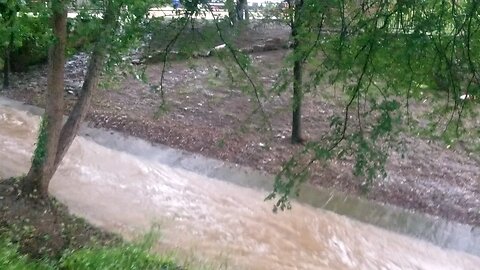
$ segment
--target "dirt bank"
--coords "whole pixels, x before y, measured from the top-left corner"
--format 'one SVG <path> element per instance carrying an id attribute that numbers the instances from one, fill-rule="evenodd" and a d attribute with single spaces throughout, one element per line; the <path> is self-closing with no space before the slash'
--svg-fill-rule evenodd
<path id="1" fill-rule="evenodd" d="M 93 126 L 108 128 L 155 142 L 266 171 L 276 173 L 285 160 L 302 148 L 289 144 L 290 102 L 289 95 L 272 96 L 263 104 L 273 130 L 266 132 L 266 124 L 259 114 L 251 114 L 255 107 L 252 97 L 242 92 L 245 82 L 238 80 L 229 84 L 228 74 L 216 58 L 202 58 L 194 61 L 174 62 L 168 65 L 164 83 L 167 106 L 167 112 L 159 112 L 160 98 L 158 93 L 152 92 L 151 87 L 128 76 L 118 80 L 96 96 L 88 117 Z M 389 176 L 384 180 L 377 180 L 366 196 L 370 199 L 392 204 L 469 224 L 480 226 L 480 167 L 475 158 L 458 149 L 448 149 L 439 144 L 414 137 L 404 138 L 407 151 L 402 155 L 392 150 L 387 168 Z M 319 186 L 336 189 L 355 195 L 361 194 L 361 180 L 351 174 L 352 163 L 348 161 L 334 161 L 328 164 L 316 164 L 310 181 Z M 339 103 L 316 95 L 308 94 L 304 108 L 304 128 L 306 137 L 317 139 L 329 129 L 328 117 L 343 110 Z M 9 90 L 0 93 L 5 96 L 43 107 L 46 82 L 45 67 L 39 67 L 26 74 L 16 74 L 13 78 L 14 86 Z M 267 87 L 274 82 L 286 53 L 285 49 L 268 52 L 251 54 L 258 71 L 255 79 Z M 84 65 L 82 61 L 71 62 L 67 78 L 67 87 L 76 87 L 83 70 L 74 67 Z M 147 67 L 147 74 L 152 85 L 159 84 L 162 68 L 160 64 Z M 65 94 L 70 102 L 76 99 L 73 95 Z M 330 94 L 335 95 L 335 89 L 330 88 Z"/>
<path id="2" fill-rule="evenodd" d="M 83 220 L 70 215 L 65 207 L 54 201 L 47 201 L 36 198 L 21 196 L 15 179 L 10 179 L 6 180 L 0 179 L 0 236 L 5 237 L 9 237 L 14 243 L 19 245 L 21 254 L 27 254 L 30 258 L 39 259 L 58 259 L 69 250 L 74 250 L 88 246 L 111 246 L 121 243 L 121 238 L 119 236 L 109 233 L 103 231 L 90 225 Z"/>

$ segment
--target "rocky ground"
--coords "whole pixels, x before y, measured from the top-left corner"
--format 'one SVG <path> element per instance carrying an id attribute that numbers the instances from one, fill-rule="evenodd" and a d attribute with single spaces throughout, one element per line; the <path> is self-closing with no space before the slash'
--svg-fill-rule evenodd
<path id="1" fill-rule="evenodd" d="M 258 111 L 254 113 L 256 106 L 254 96 L 243 93 L 247 83 L 238 76 L 229 77 L 225 63 L 214 57 L 172 62 L 167 65 L 164 82 L 166 105 L 160 109 L 161 100 L 158 92 L 153 91 L 160 82 L 163 64 L 151 64 L 145 69 L 150 83 L 143 83 L 128 75 L 116 80 L 116 84 L 110 84 L 96 95 L 87 119 L 94 126 L 107 128 L 173 147 L 236 163 L 272 173 L 276 173 L 287 159 L 303 147 L 289 144 L 290 99 L 288 94 L 268 95 L 263 105 L 271 130 L 266 130 L 267 123 Z M 403 138 L 406 148 L 406 153 L 391 151 L 387 167 L 388 178 L 376 180 L 368 193 L 363 195 L 361 187 L 362 180 L 352 175 L 352 162 L 347 160 L 338 160 L 325 164 L 313 164 L 311 182 L 321 187 L 330 188 L 419 211 L 468 224 L 480 225 L 480 169 L 478 158 L 460 149 L 448 149 L 442 145 L 412 136 Z M 316 139 L 329 130 L 329 116 L 343 111 L 343 103 L 334 98 L 329 99 L 319 95 L 307 94 L 303 115 L 305 136 L 310 139 Z M 14 74 L 12 87 L 0 95 L 43 107 L 46 84 L 46 66 L 39 66 L 24 74 Z M 272 51 L 254 52 L 250 54 L 256 68 L 255 81 L 267 89 L 275 82 L 282 62 L 288 52 L 281 49 Z M 80 88 L 86 62 L 86 55 L 78 55 L 67 62 L 67 90 L 65 94 L 68 101 L 67 110 L 76 99 L 75 93 Z M 335 97 L 337 90 L 333 87 L 328 87 L 329 95 Z M 259 41 L 253 36 L 251 43 Z"/>

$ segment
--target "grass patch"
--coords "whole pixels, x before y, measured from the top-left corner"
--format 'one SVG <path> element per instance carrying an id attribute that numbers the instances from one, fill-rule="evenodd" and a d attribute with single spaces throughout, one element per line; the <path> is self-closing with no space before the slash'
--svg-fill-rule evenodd
<path id="1" fill-rule="evenodd" d="M 131 245 L 121 245 L 123 246 L 115 247 L 83 249 L 71 253 L 65 256 L 61 261 L 60 265 L 61 269 L 72 270 L 95 270 L 99 269 L 124 270 L 138 269 L 173 270 L 185 269 L 178 265 L 177 265 L 173 258 L 154 254 L 149 252 L 149 250 L 141 246 Z"/>
<path id="2" fill-rule="evenodd" d="M 8 270 L 21 270 L 36 269 L 34 270 L 52 269 L 54 265 L 51 265 L 44 261 L 33 261 L 29 259 L 26 255 L 21 255 L 18 251 L 18 245 L 13 244 L 9 239 L 4 236 L 0 236 L 0 265 L 1 269 Z"/>
<path id="3" fill-rule="evenodd" d="M 45 269 L 78 270 L 133 270 L 137 269 L 146 270 L 178 270 L 185 269 L 177 264 L 172 257 L 158 255 L 150 253 L 147 247 L 140 245 L 122 244 L 117 246 L 103 247 L 86 247 L 78 250 L 70 251 L 66 251 L 62 258 L 55 260 L 45 258 L 40 260 L 31 259 L 26 255 L 19 253 L 18 245 L 13 243 L 6 235 L 0 236 L 0 268 L 7 270 L 41 270 Z"/>

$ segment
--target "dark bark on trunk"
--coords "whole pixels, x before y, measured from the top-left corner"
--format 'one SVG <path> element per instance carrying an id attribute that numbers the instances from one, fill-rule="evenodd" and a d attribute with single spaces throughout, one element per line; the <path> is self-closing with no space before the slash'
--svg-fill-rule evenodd
<path id="1" fill-rule="evenodd" d="M 243 6 L 241 0 L 238 0 L 236 7 L 236 18 L 238 21 L 242 21 L 244 19 L 243 16 Z"/>
<path id="2" fill-rule="evenodd" d="M 228 13 L 229 18 L 233 26 L 234 24 L 235 26 L 237 17 L 236 12 L 236 2 L 235 4 L 234 0 L 226 0 L 226 5 Z"/>
<path id="3" fill-rule="evenodd" d="M 236 9 L 237 19 L 238 21 L 249 20 L 248 5 L 248 4 L 247 0 L 237 0 Z"/>
<path id="4" fill-rule="evenodd" d="M 3 71 L 3 88 L 6 89 L 10 86 L 10 77 L 9 77 L 11 69 L 11 54 L 13 50 L 14 36 L 14 35 L 13 31 L 10 35 L 10 39 L 6 49 L 5 51 L 5 55 Z"/>
<path id="5" fill-rule="evenodd" d="M 9 82 L 10 64 L 10 54 L 9 49 L 6 49 L 5 53 L 5 57 L 3 71 L 3 88 L 5 89 L 9 87 Z"/>
<path id="6" fill-rule="evenodd" d="M 294 68 L 293 97 L 292 132 L 291 140 L 293 144 L 299 143 L 303 143 L 301 123 L 302 109 L 301 111 L 302 106 L 303 96 L 302 82 L 303 72 L 303 63 L 299 60 L 295 60 L 294 64 Z"/>
<path id="7" fill-rule="evenodd" d="M 120 8 L 121 7 L 115 6 L 111 0 L 107 6 L 105 16 L 102 23 L 105 32 L 102 39 L 96 43 L 90 57 L 86 76 L 84 81 L 79 99 L 72 110 L 66 122 L 61 131 L 56 157 L 54 165 L 54 170 L 56 170 L 72 143 L 79 129 L 81 124 L 85 118 L 91 103 L 93 95 L 97 90 L 99 79 L 105 63 L 107 50 L 109 46 L 108 41 L 109 33 L 118 27 L 117 22 L 117 14 Z"/>
<path id="8" fill-rule="evenodd" d="M 72 143 L 88 111 L 92 97 L 97 88 L 100 75 L 104 65 L 107 51 L 109 47 L 109 38 L 114 30 L 118 28 L 117 19 L 117 14 L 121 8 L 109 0 L 102 24 L 104 31 L 101 35 L 101 39 L 96 43 L 90 57 L 87 73 L 82 88 L 82 92 L 80 97 L 69 116 L 66 123 L 62 128 L 63 118 L 63 98 L 64 84 L 63 86 L 65 57 L 64 57 L 66 38 L 66 12 L 62 24 L 61 33 L 57 27 L 57 14 L 54 15 L 55 21 L 55 34 L 58 40 L 62 40 L 62 42 L 56 42 L 51 56 L 52 64 L 50 67 L 49 84 L 47 99 L 46 117 L 47 121 L 47 139 L 46 146 L 48 150 L 44 162 L 39 166 L 34 166 L 35 162 L 32 162 L 32 166 L 27 176 L 23 182 L 23 191 L 30 195 L 35 189 L 39 190 L 42 197 L 48 197 L 48 185 L 59 165 Z M 63 58 L 60 64 L 60 51 Z M 58 46 L 62 43 L 63 47 Z"/>
<path id="9" fill-rule="evenodd" d="M 298 31 L 301 24 L 300 19 L 301 21 L 300 14 L 303 4 L 303 0 L 296 0 L 294 4 L 294 14 L 290 21 L 292 32 L 293 42 L 293 53 L 295 58 L 294 63 L 293 71 L 294 75 L 293 86 L 293 96 L 292 101 L 293 105 L 292 112 L 292 129 L 291 142 L 294 144 L 301 143 L 305 142 L 302 136 L 302 122 L 301 118 L 302 116 L 303 88 L 303 67 L 305 60 L 303 54 L 300 50 L 301 42 Z M 292 4 L 289 5 L 292 7 Z"/>
<path id="10" fill-rule="evenodd" d="M 55 161 L 55 170 L 57 169 L 60 163 L 73 141 L 80 127 L 81 122 L 84 120 L 90 106 L 92 97 L 97 88 L 100 75 L 105 59 L 105 51 L 100 44 L 97 43 L 91 55 L 85 80 L 82 86 L 82 91 L 78 101 L 69 115 L 67 121 L 61 130 L 61 134 Z"/>
<path id="11" fill-rule="evenodd" d="M 49 63 L 47 85 L 47 90 L 46 107 L 44 116 L 45 129 L 39 133 L 45 132 L 46 139 L 43 143 L 37 144 L 37 149 L 34 155 L 32 165 L 27 175 L 23 180 L 22 187 L 23 192 L 27 194 L 32 194 L 36 189 L 44 199 L 48 196 L 48 187 L 51 179 L 54 173 L 55 161 L 57 151 L 58 141 L 63 120 L 64 71 L 66 43 L 67 37 L 67 10 L 65 4 L 62 0 L 53 1 L 53 30 L 55 39 L 54 43 L 49 52 Z M 46 149 L 42 156 L 37 155 L 43 151 L 36 152 L 40 148 Z"/>

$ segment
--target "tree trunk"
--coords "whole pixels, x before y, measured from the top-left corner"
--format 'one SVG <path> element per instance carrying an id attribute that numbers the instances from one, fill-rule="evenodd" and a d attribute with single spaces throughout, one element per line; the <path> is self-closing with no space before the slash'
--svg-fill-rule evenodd
<path id="1" fill-rule="evenodd" d="M 225 7 L 227 10 L 229 19 L 232 25 L 235 25 L 236 23 L 236 2 L 233 0 L 225 0 Z"/>
<path id="2" fill-rule="evenodd" d="M 303 71 L 304 57 L 303 53 L 300 48 L 301 42 L 298 31 L 301 26 L 300 17 L 301 8 L 303 7 L 303 0 L 296 0 L 294 5 L 294 14 L 290 21 L 292 31 L 293 43 L 294 64 L 293 71 L 293 96 L 292 101 L 293 105 L 292 112 L 292 129 L 291 142 L 294 144 L 303 143 L 301 123 L 302 111 L 301 111 L 303 99 Z"/>
<path id="3" fill-rule="evenodd" d="M 102 23 L 103 32 L 100 39 L 95 45 L 90 57 L 87 72 L 79 99 L 70 113 L 66 123 L 62 128 L 63 116 L 63 95 L 64 87 L 63 83 L 64 69 L 64 58 L 65 46 L 62 48 L 57 48 L 57 44 L 62 42 L 56 42 L 54 49 L 62 50 L 63 61 L 60 69 L 60 62 L 57 63 L 58 57 L 55 53 L 51 55 L 52 63 L 59 64 L 51 67 L 51 77 L 61 81 L 61 87 L 57 88 L 52 87 L 54 80 L 49 80 L 49 85 L 47 97 L 47 104 L 45 122 L 46 126 L 45 130 L 45 134 L 40 130 L 39 140 L 30 171 L 23 182 L 23 191 L 30 195 L 35 189 L 39 190 L 42 197 L 48 197 L 48 185 L 59 165 L 72 143 L 88 111 L 93 94 L 97 89 L 99 78 L 105 62 L 106 55 L 109 45 L 109 38 L 114 29 L 118 28 L 117 19 L 117 15 L 121 6 L 114 4 L 114 1 L 109 1 L 105 13 Z M 43 147 L 47 149 L 47 153 L 41 163 L 34 161 L 37 155 Z M 57 33 L 57 25 L 55 25 L 55 34 L 58 40 L 64 40 L 66 43 L 66 19 L 64 32 L 65 36 L 60 37 Z M 61 104 L 55 111 L 54 122 L 49 115 L 53 113 L 49 105 L 51 106 Z M 42 134 L 46 140 L 45 144 L 41 143 Z"/>
<path id="4" fill-rule="evenodd" d="M 9 87 L 9 82 L 10 64 L 10 51 L 8 47 L 5 51 L 5 55 L 3 71 L 3 88 L 5 89 Z"/>
<path id="5" fill-rule="evenodd" d="M 85 80 L 82 86 L 81 94 L 78 100 L 70 114 L 65 124 L 61 130 L 60 140 L 58 145 L 58 149 L 55 161 L 55 170 L 57 169 L 60 163 L 73 141 L 80 127 L 81 122 L 84 120 L 90 106 L 92 97 L 97 88 L 100 74 L 105 60 L 105 49 L 98 43 L 97 43 L 91 55 Z"/>
<path id="6" fill-rule="evenodd" d="M 89 109 L 93 95 L 97 89 L 100 75 L 104 65 L 108 46 L 109 32 L 118 29 L 117 14 L 120 10 L 120 6 L 115 6 L 114 1 L 109 1 L 107 5 L 104 18 L 102 22 L 104 32 L 102 36 L 103 38 L 96 43 L 90 57 L 86 76 L 84 81 L 79 99 L 75 105 L 61 131 L 57 153 L 55 161 L 54 170 L 56 170 L 72 143 Z"/>
<path id="7" fill-rule="evenodd" d="M 301 118 L 302 114 L 301 107 L 302 109 L 303 93 L 302 85 L 303 69 L 303 64 L 301 60 L 294 60 L 294 66 L 293 73 L 294 71 L 293 92 L 293 100 L 292 129 L 292 133 L 291 140 L 293 144 L 299 143 L 303 143 L 301 123 L 302 122 Z"/>
<path id="8" fill-rule="evenodd" d="M 240 21 L 246 20 L 246 15 L 248 14 L 247 7 L 247 0 L 237 0 L 236 9 L 237 16 L 237 20 Z"/>
<path id="9" fill-rule="evenodd" d="M 10 34 L 10 37 L 9 42 L 5 50 L 4 60 L 3 75 L 3 88 L 6 89 L 10 86 L 10 79 L 9 77 L 11 69 L 11 54 L 13 50 L 14 40 L 14 35 L 13 30 Z"/>
<path id="10" fill-rule="evenodd" d="M 38 191 L 42 197 L 48 197 L 48 187 L 51 179 L 54 173 L 55 161 L 60 133 L 62 127 L 63 117 L 64 72 L 66 43 L 67 39 L 67 10 L 64 0 L 56 0 L 52 2 L 53 20 L 53 29 L 55 40 L 49 52 L 49 62 L 47 84 L 47 88 L 46 107 L 42 122 L 42 127 L 39 133 L 39 138 L 33 158 L 31 167 L 27 175 L 23 180 L 22 185 L 23 192 L 27 194 L 31 194 Z"/>

